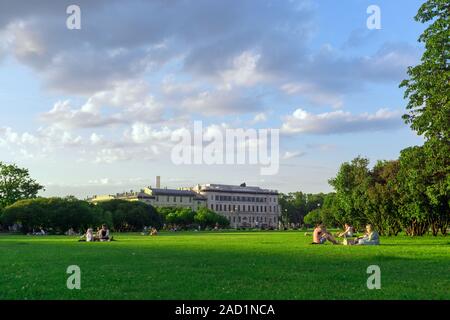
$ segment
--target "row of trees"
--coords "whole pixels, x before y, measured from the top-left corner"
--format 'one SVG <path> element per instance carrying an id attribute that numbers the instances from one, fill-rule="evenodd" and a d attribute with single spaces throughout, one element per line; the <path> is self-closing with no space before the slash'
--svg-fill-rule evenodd
<path id="1" fill-rule="evenodd" d="M 42 228 L 53 233 L 60 234 L 65 232 L 71 228 L 78 231 L 83 231 L 90 227 L 97 227 L 102 224 L 106 224 L 116 231 L 135 231 L 140 230 L 145 226 L 150 226 L 161 227 L 163 222 L 161 217 L 152 206 L 139 202 L 130 202 L 119 200 L 113 200 L 96 205 L 71 197 L 64 198 L 40 198 L 21 200 L 3 209 L 0 218 L 0 223 L 5 226 L 10 226 L 16 224 L 21 225 L 21 231 L 25 233 Z"/>
<path id="2" fill-rule="evenodd" d="M 113 200 L 100 203 L 96 205 L 71 197 L 64 198 L 39 198 L 20 200 L 2 210 L 0 217 L 0 222 L 3 226 L 20 225 L 22 232 L 28 233 L 42 228 L 56 234 L 62 234 L 71 228 L 77 231 L 83 231 L 90 227 L 96 227 L 105 223 L 117 232 L 130 232 L 142 230 L 144 226 L 151 226 L 160 229 L 165 225 L 179 229 L 196 228 L 200 226 L 201 228 L 226 227 L 230 224 L 227 219 L 206 208 L 201 208 L 196 212 L 187 208 L 160 208 L 156 209 L 152 206 L 139 201 L 134 202 L 119 200 Z"/>
<path id="3" fill-rule="evenodd" d="M 434 235 L 440 233 L 446 235 L 447 229 L 450 225 L 450 202 L 449 193 L 450 181 L 448 157 L 430 157 L 425 146 L 403 149 L 398 160 L 388 161 L 379 161 L 370 169 L 369 164 L 369 159 L 358 157 L 349 162 L 342 164 L 336 177 L 329 181 L 335 192 L 327 194 L 308 195 L 298 192 L 281 196 L 285 219 L 291 222 L 298 222 L 313 225 L 322 222 L 329 226 L 336 226 L 341 227 L 347 222 L 358 228 L 363 228 L 365 224 L 372 223 L 380 233 L 386 235 L 396 235 L 402 231 L 411 236 L 420 236 L 430 231 Z M 308 205 L 308 199 L 312 199 Z"/>
<path id="4" fill-rule="evenodd" d="M 178 229 L 186 229 L 195 228 L 199 225 L 202 229 L 216 227 L 225 228 L 229 226 L 229 222 L 228 219 L 205 207 L 200 208 L 196 211 L 186 208 L 160 207 L 162 208 L 157 208 L 157 210 L 164 220 L 168 227 L 175 227 Z"/>
<path id="5" fill-rule="evenodd" d="M 369 169 L 369 159 L 358 157 L 351 161 L 342 165 L 336 177 L 329 181 L 336 191 L 333 201 L 324 207 L 328 214 L 324 215 L 324 219 L 342 225 L 347 222 L 360 227 L 367 223 L 373 224 L 381 234 L 396 235 L 403 230 L 409 235 L 422 235 L 431 230 L 432 234 L 436 235 L 440 232 L 445 235 L 450 222 L 449 197 L 444 193 L 440 194 L 436 190 L 436 178 L 433 171 L 428 170 L 431 165 L 427 160 L 427 156 L 423 147 L 413 147 L 402 150 L 400 160 L 388 161 L 378 161 L 373 168 Z"/>
<path id="6" fill-rule="evenodd" d="M 421 59 L 421 63 L 414 67 L 408 68 L 408 78 L 401 83 L 400 87 L 404 88 L 407 101 L 407 113 L 402 117 L 417 134 L 424 137 L 425 141 L 422 146 L 409 147 L 401 151 L 399 159 L 392 161 L 379 161 L 372 169 L 368 168 L 369 160 L 359 157 L 348 163 L 343 163 L 336 177 L 329 181 L 337 193 L 329 197 L 330 201 L 319 210 L 309 213 L 305 221 L 327 220 L 328 223 L 341 225 L 345 222 L 360 226 L 367 222 L 372 223 L 383 234 L 397 235 L 403 229 L 408 235 L 422 235 L 431 230 L 433 235 L 446 234 L 450 217 L 450 127 L 450 44 L 449 40 L 450 18 L 450 4 L 448 0 L 428 0 L 420 8 L 414 20 L 429 24 L 418 40 L 426 47 Z"/>
<path id="7" fill-rule="evenodd" d="M 296 224 L 294 225 L 302 224 L 305 216 L 309 213 L 323 206 L 325 199 L 327 195 L 323 193 L 315 194 L 309 194 L 301 192 L 293 192 L 286 194 L 281 194 L 279 199 L 279 203 L 282 208 L 282 214 L 281 221 L 285 224 Z"/>

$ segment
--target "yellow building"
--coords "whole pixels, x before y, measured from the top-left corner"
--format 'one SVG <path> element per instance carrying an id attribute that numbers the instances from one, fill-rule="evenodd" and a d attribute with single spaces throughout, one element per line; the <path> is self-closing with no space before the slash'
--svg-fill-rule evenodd
<path id="1" fill-rule="evenodd" d="M 155 207 L 188 207 L 195 211 L 202 207 L 207 207 L 207 198 L 191 190 L 183 190 L 160 188 L 154 188 L 148 187 L 138 192 L 134 192 L 132 191 L 123 193 L 119 193 L 115 195 L 105 195 L 95 196 L 88 201 L 95 203 L 117 199 L 129 201 L 140 201 L 151 205 Z"/>

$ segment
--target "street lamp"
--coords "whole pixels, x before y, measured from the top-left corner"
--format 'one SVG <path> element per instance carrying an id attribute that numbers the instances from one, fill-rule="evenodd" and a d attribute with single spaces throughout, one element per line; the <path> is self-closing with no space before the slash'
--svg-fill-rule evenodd
<path id="1" fill-rule="evenodd" d="M 286 225 L 288 222 L 287 212 L 288 210 L 286 207 L 284 210 L 285 213 L 283 219 L 283 223 L 284 229 L 286 229 Z"/>

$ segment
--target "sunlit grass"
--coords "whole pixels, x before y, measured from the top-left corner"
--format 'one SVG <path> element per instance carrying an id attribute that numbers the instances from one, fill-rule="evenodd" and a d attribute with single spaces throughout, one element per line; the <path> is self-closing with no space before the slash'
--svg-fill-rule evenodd
<path id="1" fill-rule="evenodd" d="M 311 245 L 311 237 L 301 232 L 227 232 L 220 233 L 187 232 L 183 233 L 163 233 L 156 237 L 143 236 L 136 234 L 115 234 L 118 241 L 106 243 L 92 243 L 78 242 L 76 237 L 48 236 L 39 237 L 4 235 L 0 236 L 0 299 L 6 299 L 450 299 L 450 239 L 445 237 L 431 237 L 413 238 L 402 236 L 381 239 L 382 245 L 365 247 L 322 245 Z M 81 290 L 69 290 L 66 286 L 66 270 L 69 265 L 78 265 L 81 269 Z M 382 289 L 378 290 L 368 290 L 366 284 L 368 275 L 365 271 L 369 265 L 380 265 Z"/>

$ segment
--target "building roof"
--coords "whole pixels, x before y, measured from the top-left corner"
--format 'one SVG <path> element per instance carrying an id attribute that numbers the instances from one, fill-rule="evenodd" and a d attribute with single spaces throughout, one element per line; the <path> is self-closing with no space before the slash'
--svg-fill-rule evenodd
<path id="1" fill-rule="evenodd" d="M 193 197 L 197 200 L 205 200 L 205 198 L 197 193 L 191 190 L 168 189 L 163 188 L 148 188 L 148 189 L 151 193 L 151 195 L 156 196 L 160 196 L 158 195 L 165 196 L 189 196 Z"/>
<path id="2" fill-rule="evenodd" d="M 253 186 L 247 186 L 244 184 L 239 186 L 235 185 L 215 184 L 205 184 L 199 186 L 199 192 L 210 192 L 212 191 L 217 192 L 240 193 L 263 194 L 278 195 L 278 190 L 263 189 L 259 187 Z"/>

